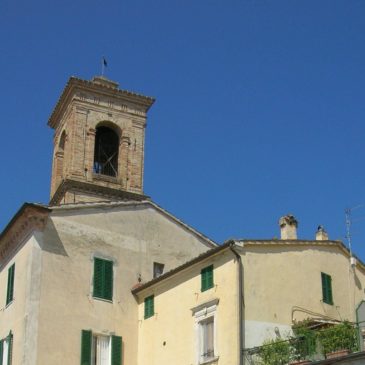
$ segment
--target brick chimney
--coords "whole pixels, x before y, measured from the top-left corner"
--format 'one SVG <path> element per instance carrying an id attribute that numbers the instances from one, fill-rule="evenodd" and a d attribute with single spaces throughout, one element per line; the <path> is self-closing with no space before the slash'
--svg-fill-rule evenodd
<path id="1" fill-rule="evenodd" d="M 322 225 L 319 225 L 317 229 L 316 236 L 316 240 L 321 240 L 319 241 L 325 240 L 329 240 L 329 238 L 328 233 L 327 233 Z"/>
<path id="2" fill-rule="evenodd" d="M 298 222 L 294 216 L 290 214 L 287 215 L 280 218 L 279 222 L 281 233 L 281 239 L 284 240 L 293 240 L 297 239 L 297 232 Z"/>

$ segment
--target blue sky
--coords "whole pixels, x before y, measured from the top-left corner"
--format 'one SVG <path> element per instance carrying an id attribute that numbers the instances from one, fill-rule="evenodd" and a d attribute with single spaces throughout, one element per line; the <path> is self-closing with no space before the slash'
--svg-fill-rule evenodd
<path id="1" fill-rule="evenodd" d="M 0 150 L 2 171 L 1 180 L 0 229 L 4 227 L 24 201 L 48 203 L 53 131 L 45 124 L 69 76 L 89 79 L 100 73 L 100 59 L 104 54 L 108 61 L 106 76 L 120 83 L 119 87 L 156 97 L 157 101 L 150 110 L 146 138 L 145 173 L 145 193 L 178 217 L 218 242 L 231 238 L 270 238 L 279 236 L 278 218 L 292 212 L 299 221 L 299 238 L 313 239 L 318 224 L 323 224 L 332 239 L 345 239 L 344 208 L 361 206 L 353 211 L 352 239 L 354 251 L 365 261 L 365 195 L 364 143 L 365 129 L 365 0 L 269 1 L 260 0 L 110 1 L 35 1 L 1 0 L 0 5 L 1 134 Z"/>

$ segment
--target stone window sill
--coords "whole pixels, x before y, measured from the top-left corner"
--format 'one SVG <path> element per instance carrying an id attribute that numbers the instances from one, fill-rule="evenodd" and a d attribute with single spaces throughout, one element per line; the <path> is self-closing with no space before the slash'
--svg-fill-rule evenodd
<path id="1" fill-rule="evenodd" d="M 208 360 L 203 361 L 199 362 L 199 365 L 207 365 L 212 364 L 216 362 L 218 362 L 219 356 L 216 356 L 216 357 L 208 359 Z"/>
<path id="2" fill-rule="evenodd" d="M 117 177 L 110 176 L 96 173 L 93 173 L 93 178 L 94 180 L 98 180 L 102 181 L 109 182 L 117 184 L 118 182 Z"/>

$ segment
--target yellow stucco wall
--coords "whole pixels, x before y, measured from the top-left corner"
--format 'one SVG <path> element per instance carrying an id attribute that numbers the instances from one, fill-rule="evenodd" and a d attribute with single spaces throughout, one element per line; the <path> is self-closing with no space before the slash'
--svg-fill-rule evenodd
<path id="1" fill-rule="evenodd" d="M 358 266 L 355 270 L 355 276 L 350 264 L 349 257 L 338 246 L 315 243 L 311 245 L 297 245 L 293 244 L 283 245 L 264 244 L 245 245 L 242 254 L 244 273 L 246 347 L 251 347 L 260 343 L 265 339 L 275 337 L 278 330 L 283 338 L 289 331 L 293 320 L 299 321 L 308 318 L 322 318 L 327 317 L 337 320 L 355 320 L 355 308 L 364 297 L 365 271 Z M 332 276 L 333 306 L 322 302 L 322 294 L 321 271 Z"/>
<path id="2" fill-rule="evenodd" d="M 215 299 L 219 299 L 216 311 L 216 338 L 218 361 L 213 363 L 228 364 L 237 364 L 238 329 L 237 284 L 237 263 L 233 260 L 233 255 L 228 248 L 225 253 L 215 256 L 191 267 L 175 276 L 169 278 L 157 285 L 138 294 L 139 307 L 138 312 L 138 325 L 139 329 L 138 348 L 138 364 L 161 365 L 189 365 L 198 363 L 198 354 L 196 326 L 192 309 Z M 214 268 L 214 287 L 201 293 L 201 269 L 212 264 Z M 144 320 L 144 298 L 154 294 L 155 308 L 155 315 Z"/>

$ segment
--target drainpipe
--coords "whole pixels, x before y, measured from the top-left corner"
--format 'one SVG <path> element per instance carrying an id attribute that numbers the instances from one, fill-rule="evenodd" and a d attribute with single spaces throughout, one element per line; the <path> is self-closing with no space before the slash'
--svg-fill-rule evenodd
<path id="1" fill-rule="evenodd" d="M 243 307 L 244 303 L 243 298 L 243 269 L 241 255 L 234 250 L 235 245 L 234 241 L 231 241 L 229 248 L 237 259 L 238 267 L 237 265 L 238 273 L 238 293 L 239 291 L 238 299 L 239 319 L 239 341 L 238 339 L 239 344 L 238 348 L 239 354 L 239 365 L 243 365 L 244 363 L 243 352 L 243 345 L 242 347 L 243 341 Z"/>

